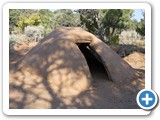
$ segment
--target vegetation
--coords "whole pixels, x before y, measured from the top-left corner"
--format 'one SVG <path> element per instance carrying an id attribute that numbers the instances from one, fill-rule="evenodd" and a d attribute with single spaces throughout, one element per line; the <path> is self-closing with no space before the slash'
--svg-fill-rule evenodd
<path id="1" fill-rule="evenodd" d="M 133 36 L 131 37 L 137 39 L 136 35 L 137 36 L 145 36 L 145 15 L 144 10 L 143 13 L 144 18 L 139 21 L 139 22 L 136 20 L 132 20 L 133 12 L 135 10 L 129 9 L 102 9 L 104 10 L 96 9 L 81 9 L 77 10 L 65 9 L 61 9 L 50 11 L 52 10 L 46 9 L 10 9 L 9 14 L 9 21 L 10 29 L 9 29 L 11 36 L 18 35 L 25 36 L 21 38 L 23 39 L 24 38 L 29 40 L 33 40 L 37 41 L 43 37 L 50 32 L 57 28 L 62 26 L 73 27 L 82 27 L 88 31 L 92 33 L 98 37 L 102 40 L 107 43 L 115 44 L 119 44 L 122 38 L 129 39 L 131 39 L 127 37 Z M 130 31 L 135 31 L 131 33 L 127 33 Z M 127 31 L 125 34 L 127 34 L 126 36 L 123 31 Z M 135 35 L 130 35 L 133 34 Z"/>
<path id="2" fill-rule="evenodd" d="M 138 23 L 137 24 L 136 30 L 138 34 L 139 33 L 141 36 L 145 36 L 145 15 L 144 10 L 142 14 L 143 14 L 143 19 L 140 19 L 142 20 Z"/>
<path id="3" fill-rule="evenodd" d="M 25 27 L 25 35 L 30 39 L 28 40 L 33 40 L 37 41 L 42 38 L 44 29 L 45 28 L 41 25 L 37 26 L 36 27 L 34 26 L 29 26 Z"/>
<path id="4" fill-rule="evenodd" d="M 77 11 L 80 13 L 81 17 L 80 16 L 83 26 L 85 26 L 88 30 L 94 34 L 98 34 L 99 36 L 102 40 L 116 43 L 116 41 L 114 41 L 119 39 L 114 39 L 118 37 L 117 36 L 116 34 L 120 34 L 122 30 L 127 29 L 131 26 L 131 19 L 133 12 L 133 10 L 121 9 L 108 9 L 104 10 L 88 9 L 84 9 Z M 108 39 L 105 39 L 106 38 Z"/>

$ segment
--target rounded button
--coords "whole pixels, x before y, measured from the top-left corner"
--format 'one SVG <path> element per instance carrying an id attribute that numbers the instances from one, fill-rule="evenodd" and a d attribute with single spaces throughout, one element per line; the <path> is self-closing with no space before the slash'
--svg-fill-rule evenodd
<path id="1" fill-rule="evenodd" d="M 157 99 L 157 94 L 152 90 L 142 89 L 144 90 L 141 90 L 137 95 L 137 99 L 136 97 L 137 103 L 141 108 L 145 110 L 149 110 L 155 107 L 157 103 L 158 99 L 157 101 L 158 97 Z"/>

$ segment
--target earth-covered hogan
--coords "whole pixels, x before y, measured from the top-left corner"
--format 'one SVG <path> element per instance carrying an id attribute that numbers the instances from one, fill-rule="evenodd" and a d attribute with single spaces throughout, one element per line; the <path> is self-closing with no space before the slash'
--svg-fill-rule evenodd
<path id="1" fill-rule="evenodd" d="M 57 29 L 50 33 L 42 39 L 34 46 L 28 51 L 15 63 L 10 66 L 10 80 L 9 86 L 10 90 L 9 97 L 10 109 L 17 109 L 52 108 L 52 109 L 59 108 L 66 108 L 109 109 L 124 109 L 139 108 L 136 102 L 136 96 L 139 91 L 144 88 L 144 69 L 136 69 L 132 67 L 124 60 L 113 50 L 107 45 L 95 36 L 81 28 L 75 27 L 64 27 Z M 12 53 L 10 57 L 12 60 Z"/>
<path id="2" fill-rule="evenodd" d="M 64 108 L 74 108 L 97 109 L 97 108 L 104 109 L 130 109 L 139 108 L 135 99 L 137 94 L 145 85 L 145 37 L 145 11 L 139 9 L 134 10 L 130 9 L 55 9 L 9 9 L 9 50 L 9 65 L 10 71 L 9 87 L 10 91 L 9 96 L 9 105 L 10 109 L 30 109 L 47 108 L 51 109 Z M 137 10 L 142 14 L 140 19 L 135 19 L 136 13 Z"/>

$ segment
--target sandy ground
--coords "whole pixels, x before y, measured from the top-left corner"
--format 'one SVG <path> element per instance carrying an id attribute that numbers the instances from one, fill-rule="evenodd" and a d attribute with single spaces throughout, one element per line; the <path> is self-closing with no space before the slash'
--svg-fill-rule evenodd
<path id="1" fill-rule="evenodd" d="M 140 90 L 144 88 L 144 83 L 145 85 L 144 78 L 144 74 L 145 72 L 143 68 L 144 68 L 144 54 L 136 53 L 134 53 L 124 58 L 125 62 L 126 61 L 136 70 L 139 77 L 128 84 L 116 84 L 112 81 L 108 81 L 106 72 L 105 71 L 103 67 L 99 63 L 95 64 L 90 64 L 90 70 L 92 75 L 93 81 L 91 85 L 90 89 L 80 94 L 76 97 L 71 99 L 72 100 L 68 99 L 65 100 L 69 103 L 68 104 L 62 103 L 66 105 L 61 105 L 61 103 L 55 106 L 49 107 L 47 108 L 77 108 L 98 109 L 130 109 L 130 108 L 134 109 L 139 108 L 136 102 L 136 96 L 139 91 Z M 16 46 L 15 47 L 15 51 L 13 51 L 10 55 L 10 67 L 12 67 L 18 61 L 32 48 L 37 44 L 35 43 L 31 43 L 29 44 L 20 44 Z M 10 108 L 22 108 L 21 106 L 19 107 L 15 107 L 14 102 L 10 101 Z"/>
<path id="2" fill-rule="evenodd" d="M 128 62 L 128 63 L 134 68 L 140 69 L 138 68 L 143 69 L 145 68 L 145 54 L 139 53 L 137 52 L 135 52 L 131 54 L 125 57 L 124 56 L 124 60 Z"/>

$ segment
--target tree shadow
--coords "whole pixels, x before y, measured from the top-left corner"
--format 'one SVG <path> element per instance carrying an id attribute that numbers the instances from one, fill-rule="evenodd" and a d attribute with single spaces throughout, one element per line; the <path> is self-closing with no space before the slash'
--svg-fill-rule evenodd
<path id="1" fill-rule="evenodd" d="M 27 43 L 19 44 L 21 43 L 17 43 L 13 46 L 12 47 L 11 49 L 10 47 L 9 58 L 9 64 L 10 62 L 9 67 L 11 68 L 14 64 L 22 59 L 34 46 L 29 46 L 29 44 Z M 17 47 L 18 49 L 19 50 L 16 49 Z M 34 44 L 36 45 L 35 42 Z"/>

